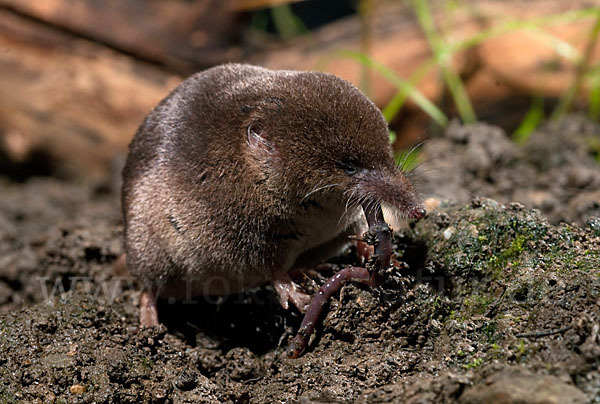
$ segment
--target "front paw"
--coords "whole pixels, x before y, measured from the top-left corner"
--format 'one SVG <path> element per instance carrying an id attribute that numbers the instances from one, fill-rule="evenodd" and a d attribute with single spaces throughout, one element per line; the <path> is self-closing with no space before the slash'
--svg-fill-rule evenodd
<path id="1" fill-rule="evenodd" d="M 280 303 L 284 309 L 288 309 L 290 301 L 300 312 L 304 313 L 311 300 L 311 296 L 305 293 L 297 284 L 292 281 L 290 277 L 287 275 L 279 276 L 273 280 L 273 285 L 279 296 Z"/>

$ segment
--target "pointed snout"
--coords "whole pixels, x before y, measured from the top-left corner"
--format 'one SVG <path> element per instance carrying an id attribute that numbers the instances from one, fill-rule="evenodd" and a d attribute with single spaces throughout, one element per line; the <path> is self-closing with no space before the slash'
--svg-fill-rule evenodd
<path id="1" fill-rule="evenodd" d="M 364 200 L 377 201 L 397 210 L 410 219 L 419 220 L 423 218 L 426 214 L 426 210 L 416 193 L 411 182 L 401 171 L 388 169 L 375 169 L 365 170 L 357 176 L 359 193 Z"/>

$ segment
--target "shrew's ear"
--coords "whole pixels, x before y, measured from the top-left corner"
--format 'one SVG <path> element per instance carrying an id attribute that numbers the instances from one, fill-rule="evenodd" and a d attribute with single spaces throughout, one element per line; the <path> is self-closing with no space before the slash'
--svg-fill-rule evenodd
<path id="1" fill-rule="evenodd" d="M 274 153 L 274 147 L 273 143 L 269 140 L 268 133 L 266 133 L 259 124 L 255 123 L 251 123 L 247 128 L 247 142 L 250 149 L 253 153 L 259 156 L 265 157 Z"/>

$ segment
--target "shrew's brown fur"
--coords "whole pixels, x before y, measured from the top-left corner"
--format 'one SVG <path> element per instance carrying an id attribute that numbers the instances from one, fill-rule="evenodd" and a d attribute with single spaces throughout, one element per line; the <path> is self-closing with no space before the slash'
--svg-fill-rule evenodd
<path id="1" fill-rule="evenodd" d="M 125 220 L 127 267 L 148 285 L 164 287 L 163 295 L 182 297 L 186 292 L 182 279 L 193 279 L 192 295 L 232 293 L 271 280 L 275 274 L 313 265 L 337 253 L 348 242 L 348 235 L 355 234 L 366 226 L 360 204 L 382 202 L 409 216 L 417 216 L 421 208 L 409 181 L 394 165 L 386 123 L 378 108 L 351 84 L 333 75 L 314 72 L 274 71 L 248 65 L 228 64 L 215 67 L 188 78 L 154 109 L 142 124 L 130 146 L 130 150 L 123 176 L 123 212 Z"/>

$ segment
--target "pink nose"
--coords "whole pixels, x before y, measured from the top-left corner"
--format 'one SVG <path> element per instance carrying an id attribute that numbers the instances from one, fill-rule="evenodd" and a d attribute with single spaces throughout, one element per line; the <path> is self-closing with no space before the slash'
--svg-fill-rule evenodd
<path id="1" fill-rule="evenodd" d="M 417 220 L 419 220 L 423 218 L 426 214 L 426 210 L 422 207 L 415 207 L 411 209 L 409 213 L 410 218 Z"/>

